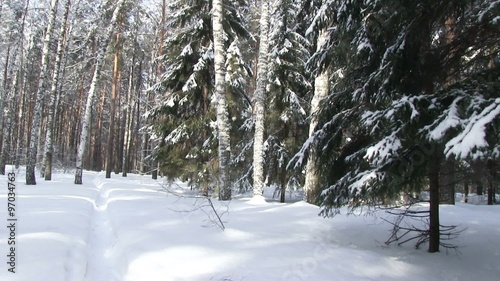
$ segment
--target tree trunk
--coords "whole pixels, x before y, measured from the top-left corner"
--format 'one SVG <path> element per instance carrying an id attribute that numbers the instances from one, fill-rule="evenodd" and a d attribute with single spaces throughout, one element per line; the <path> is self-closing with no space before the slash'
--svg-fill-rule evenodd
<path id="1" fill-rule="evenodd" d="M 132 60 L 132 65 L 130 68 L 128 87 L 127 95 L 125 103 L 125 108 L 126 114 L 125 112 L 126 119 L 124 131 L 124 148 L 122 162 L 122 177 L 126 177 L 128 172 L 129 166 L 129 151 L 131 143 L 133 123 L 133 116 L 134 118 L 133 110 L 135 106 L 135 102 L 133 101 L 132 94 L 134 85 L 133 84 L 133 78 L 135 59 L 135 55 Z"/>
<path id="2" fill-rule="evenodd" d="M 67 0 L 64 13 L 57 50 L 55 64 L 52 81 L 52 87 L 50 93 L 48 106 L 49 110 L 46 133 L 45 148 L 45 154 L 43 162 L 44 167 L 41 168 L 44 170 L 45 180 L 50 181 L 52 177 L 53 137 L 55 115 L 55 111 L 57 95 L 57 91 L 58 87 L 64 48 L 65 44 L 68 17 L 71 4 L 71 0 Z"/>
<path id="3" fill-rule="evenodd" d="M 95 168 L 94 166 L 95 171 L 102 171 L 103 167 L 103 131 L 103 121 L 104 111 L 107 93 L 107 90 L 105 86 L 101 92 L 101 99 L 99 103 L 98 110 L 98 114 L 97 119 L 98 117 L 97 126 L 97 131 L 95 153 L 94 162 L 95 160 Z"/>
<path id="4" fill-rule="evenodd" d="M 35 106 L 33 112 L 32 126 L 27 158 L 26 175 L 26 185 L 36 185 L 35 170 L 35 164 L 36 166 L 39 132 L 42 122 L 42 110 L 45 97 L 45 92 L 48 86 L 47 84 L 49 71 L 48 70 L 49 49 L 53 27 L 57 13 L 58 0 L 52 0 L 51 5 L 51 10 L 48 25 L 47 27 L 42 49 L 42 54 L 41 71 L 39 77 L 38 88 L 36 94 Z"/>
<path id="5" fill-rule="evenodd" d="M 487 162 L 486 167 L 487 165 L 488 180 L 487 201 L 487 205 L 491 205 L 495 204 L 495 191 L 494 180 L 496 176 L 496 163 L 494 160 L 488 159 Z"/>
<path id="6" fill-rule="evenodd" d="M 5 175 L 5 171 L 6 159 L 7 154 L 5 153 L 4 138 L 7 138 L 7 134 L 4 130 L 5 123 L 4 114 L 4 109 L 8 91 L 8 81 L 9 65 L 11 46 L 9 45 L 7 49 L 7 54 L 6 54 L 4 70 L 3 81 L 3 86 L 2 91 L 0 94 L 0 149 L 1 153 L 0 158 L 0 174 Z M 9 114 L 9 112 L 6 113 Z"/>
<path id="7" fill-rule="evenodd" d="M 280 171 L 279 177 L 280 177 L 280 199 L 280 203 L 285 203 L 286 190 L 287 186 L 287 174 L 286 165 L 281 165 L 283 166 L 278 168 Z"/>
<path id="8" fill-rule="evenodd" d="M 20 96 L 20 101 L 18 109 L 18 115 L 17 117 L 19 121 L 18 123 L 17 134 L 18 137 L 16 146 L 15 157 L 15 166 L 17 169 L 20 165 L 20 157 L 23 147 L 24 140 L 25 136 L 25 129 L 26 125 L 23 121 L 25 120 L 25 115 L 27 103 L 26 99 L 27 99 L 26 91 L 21 87 L 20 92 L 21 98 Z M 21 81 L 19 82 L 22 87 L 25 80 L 24 78 L 25 72 L 21 67 L 20 73 L 20 77 Z"/>
<path id="9" fill-rule="evenodd" d="M 117 146 L 114 143 L 114 136 L 116 132 L 115 118 L 116 116 L 116 101 L 119 95 L 120 87 L 119 71 L 120 48 L 118 47 L 120 39 L 120 32 L 116 36 L 116 46 L 114 58 L 114 62 L 112 83 L 110 103 L 110 120 L 108 132 L 108 140 L 106 150 L 106 178 L 111 178 L 111 172 L 114 164 L 114 160 L 113 153 Z"/>
<path id="10" fill-rule="evenodd" d="M 117 176 L 122 170 L 122 164 L 124 148 L 124 136 L 126 120 L 127 116 L 126 117 L 126 112 L 123 111 L 121 107 L 121 99 L 118 99 L 117 109 L 118 117 L 117 115 L 118 120 L 117 125 L 117 141 L 116 139 L 115 144 L 114 168 L 114 172 Z M 121 81 L 121 71 L 119 74 L 119 78 Z"/>
<path id="11" fill-rule="evenodd" d="M 483 194 L 483 184 L 482 179 L 481 181 L 480 179 L 476 181 L 477 187 L 476 193 L 478 196 L 482 196 Z"/>
<path id="12" fill-rule="evenodd" d="M 440 204 L 446 204 L 455 205 L 455 189 L 456 184 L 455 167 L 455 161 L 451 160 L 444 161 L 441 169 L 440 196 Z"/>
<path id="13" fill-rule="evenodd" d="M 264 155 L 263 151 L 265 127 L 265 110 L 268 64 L 268 53 L 269 45 L 268 38 L 269 6 L 268 1 L 261 1 L 260 36 L 259 55 L 257 69 L 257 81 L 256 90 L 254 96 L 254 109 L 255 127 L 253 149 L 253 196 L 263 196 L 264 178 Z"/>
<path id="14" fill-rule="evenodd" d="M 10 154 L 11 148 L 11 142 L 12 138 L 10 137 L 10 133 L 12 129 L 12 116 L 13 110 L 10 109 L 13 107 L 7 106 L 10 107 L 5 114 L 5 119 L 1 121 L 4 123 L 2 127 L 3 136 L 2 141 L 2 149 L 0 157 L 0 166 L 2 174 L 5 174 L 5 166 L 8 159 L 12 157 Z M 19 78 L 18 76 L 20 71 L 16 71 L 16 73 L 12 81 L 13 85 L 9 92 L 9 100 L 15 100 L 16 94 L 18 87 Z M 7 98 L 7 92 L 5 96 Z"/>
<path id="15" fill-rule="evenodd" d="M 467 203 L 468 203 L 469 189 L 469 182 L 466 180 L 464 183 L 464 202 Z"/>
<path id="16" fill-rule="evenodd" d="M 0 148 L 1 153 L 0 158 L 0 174 L 5 175 L 5 171 L 6 159 L 8 155 L 5 142 L 8 137 L 7 130 L 4 130 L 7 122 L 4 121 L 8 119 L 7 116 L 4 117 L 4 113 L 7 115 L 10 114 L 10 111 L 4 112 L 5 105 L 9 89 L 7 85 L 8 81 L 11 51 L 11 47 L 9 44 L 7 51 L 5 62 L 3 80 L 3 84 L 2 91 L 0 94 Z"/>
<path id="17" fill-rule="evenodd" d="M 494 203 L 494 190 L 493 181 L 490 180 L 487 192 L 487 205 L 493 205 Z"/>
<path id="18" fill-rule="evenodd" d="M 163 56 L 163 47 L 165 36 L 166 11 L 167 6 L 166 5 L 166 0 L 162 0 L 162 15 L 159 32 L 160 32 L 160 36 L 158 44 L 158 49 L 157 53 L 158 57 Z M 151 175 L 153 180 L 157 180 L 159 167 L 158 159 L 154 156 L 151 162 L 151 167 L 149 167 L 152 171 Z M 160 59 L 157 64 L 156 77 L 156 81 L 160 83 L 160 79 L 163 72 L 163 65 Z M 155 146 L 154 141 L 150 141 L 151 150 L 154 154 L 153 150 Z"/>
<path id="19" fill-rule="evenodd" d="M 216 113 L 217 117 L 218 140 L 219 172 L 218 178 L 219 180 L 219 200 L 231 200 L 231 188 L 229 172 L 230 154 L 230 146 L 229 121 L 227 101 L 225 90 L 225 62 L 226 52 L 224 44 L 224 34 L 223 25 L 224 5 L 223 0 L 213 0 L 213 11 L 212 18 L 213 26 L 215 82 Z"/>
<path id="20" fill-rule="evenodd" d="M 137 103 L 134 97 L 134 87 L 140 87 L 134 84 L 135 60 L 135 54 L 132 59 L 132 65 L 130 68 L 127 96 L 126 105 L 126 112 L 127 119 L 125 127 L 125 132 L 123 152 L 122 175 L 125 178 L 130 169 L 130 155 L 132 151 L 132 147 L 134 134 L 134 122 L 135 116 L 134 111 Z"/>
<path id="21" fill-rule="evenodd" d="M 315 148 L 311 147 L 309 151 L 308 159 L 306 165 L 306 172 L 304 190 L 304 200 L 309 203 L 316 204 L 320 193 L 319 178 L 319 168 L 317 162 L 317 152 Z M 318 124 L 318 120 L 317 116 L 320 106 L 320 102 L 327 97 L 329 90 L 328 71 L 324 71 L 315 78 L 315 85 L 314 83 L 315 91 L 311 103 L 310 117 L 309 134 L 310 138 L 314 133 Z M 327 29 L 322 29 L 318 37 L 317 48 L 319 50 L 327 38 L 328 34 Z"/>
<path id="22" fill-rule="evenodd" d="M 430 211 L 429 234 L 429 245 L 428 252 L 432 253 L 439 252 L 440 240 L 440 232 L 439 209 L 439 180 L 440 158 L 439 154 L 435 151 L 430 155 L 429 164 L 429 174 L 430 204 Z"/>
<path id="23" fill-rule="evenodd" d="M 138 170 L 138 164 L 139 152 L 141 140 L 141 136 L 139 133 L 141 124 L 140 123 L 141 94 L 142 90 L 142 75 L 137 75 L 137 81 L 135 85 L 135 89 L 136 93 L 134 113 L 135 119 L 132 123 L 134 124 L 133 134 L 133 138 L 129 150 L 129 155 L 133 148 L 135 152 L 131 155 L 133 155 L 133 168 Z M 143 65 L 142 60 L 140 60 L 138 73 L 142 73 L 143 69 Z"/>
<path id="24" fill-rule="evenodd" d="M 103 45 L 99 51 L 91 84 L 87 98 L 87 101 L 84 114 L 81 125 L 81 132 L 79 145 L 77 153 L 75 179 L 75 184 L 82 184 L 83 165 L 83 161 L 86 149 L 86 145 L 88 141 L 89 125 L 91 121 L 91 109 L 94 101 L 94 97 L 96 92 L 97 84 L 101 76 L 105 58 L 109 44 L 112 38 L 113 34 L 118 22 L 118 17 L 124 5 L 125 0 L 119 0 L 113 14 Z"/>

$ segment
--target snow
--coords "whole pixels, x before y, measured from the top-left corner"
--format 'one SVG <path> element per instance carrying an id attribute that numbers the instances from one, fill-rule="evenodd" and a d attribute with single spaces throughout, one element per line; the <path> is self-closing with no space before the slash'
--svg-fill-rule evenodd
<path id="1" fill-rule="evenodd" d="M 488 147 L 488 143 L 486 140 L 486 127 L 496 119 L 500 114 L 500 98 L 497 98 L 492 104 L 488 106 L 480 113 L 472 115 L 466 123 L 463 131 L 459 135 L 452 139 L 446 144 L 445 151 L 448 157 L 452 154 L 457 156 L 460 158 L 466 158 L 470 156 L 475 159 L 482 156 L 482 152 L 475 149 Z"/>
<path id="2" fill-rule="evenodd" d="M 174 144 L 178 143 L 182 140 L 188 138 L 187 127 L 185 124 L 181 124 L 180 126 L 175 129 L 165 138 L 165 142 L 168 143 Z"/>
<path id="3" fill-rule="evenodd" d="M 180 57 L 182 57 L 189 56 L 193 54 L 193 50 L 190 44 L 189 44 L 185 46 L 182 51 L 180 55 Z"/>
<path id="4" fill-rule="evenodd" d="M 450 106 L 449 109 L 445 110 L 438 120 L 431 125 L 423 129 L 428 131 L 431 127 L 435 127 L 434 129 L 430 130 L 429 135 L 430 140 L 439 140 L 444 137 L 446 132 L 456 127 L 461 125 L 462 121 L 459 116 L 459 103 L 462 99 L 462 97 L 457 97 Z"/>
<path id="5" fill-rule="evenodd" d="M 131 174 L 126 178 L 114 175 L 112 179 L 105 179 L 104 173 L 84 171 L 83 185 L 73 185 L 73 174 L 54 173 L 52 183 L 40 180 L 37 186 L 24 186 L 24 170 L 16 171 L 16 215 L 18 219 L 16 231 L 16 274 L 8 272 L 6 266 L 8 248 L 5 227 L 0 232 L 0 255 L 3 260 L 0 272 L 0 280 L 25 281 L 126 281 L 205 280 L 444 280 L 500 280 L 500 246 L 497 241 L 500 234 L 500 206 L 471 205 L 462 203 L 452 206 L 441 206 L 441 224 L 458 224 L 464 231 L 455 243 L 460 246 L 460 252 L 428 254 L 425 249 L 415 250 L 411 245 L 387 246 L 383 243 L 388 237 L 390 226 L 379 218 L 386 213 L 380 212 L 372 216 L 338 216 L 332 219 L 318 217 L 319 208 L 303 202 L 279 204 L 269 197 L 273 190 L 265 191 L 266 198 L 235 198 L 227 204 L 212 199 L 216 209 L 227 212 L 222 217 L 226 230 L 210 226 L 206 199 L 184 198 L 165 192 L 158 183 L 145 176 Z M 0 176 L 3 186 L 0 190 L 0 219 L 7 224 L 7 176 Z M 174 192 L 189 195 L 191 191 L 178 181 Z"/>
<path id="6" fill-rule="evenodd" d="M 379 142 L 368 148 L 364 158 L 370 161 L 373 165 L 378 166 L 382 164 L 389 157 L 397 151 L 402 147 L 401 141 L 397 135 L 397 131 L 391 134 L 391 135 L 386 137 Z"/>

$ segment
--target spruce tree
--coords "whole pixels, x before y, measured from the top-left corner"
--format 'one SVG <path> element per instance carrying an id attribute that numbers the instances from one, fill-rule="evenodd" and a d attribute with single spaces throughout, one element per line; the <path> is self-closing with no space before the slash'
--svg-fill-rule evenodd
<path id="1" fill-rule="evenodd" d="M 269 70 L 267 77 L 269 85 L 267 102 L 269 110 L 266 120 L 267 136 L 265 143 L 265 168 L 268 184 L 276 186 L 276 191 L 280 192 L 280 201 L 284 201 L 286 187 L 299 187 L 302 180 L 299 174 L 287 170 L 287 164 L 306 136 L 307 114 L 308 109 L 307 105 L 311 91 L 311 78 L 306 68 L 306 63 L 310 56 L 312 46 L 304 35 L 305 31 L 301 24 L 300 13 L 304 12 L 304 1 L 294 0 L 277 0 L 272 3 L 269 42 L 270 47 L 269 56 Z"/>
<path id="2" fill-rule="evenodd" d="M 166 23 L 169 33 L 164 44 L 164 56 L 157 58 L 167 67 L 159 82 L 150 90 L 162 96 L 163 102 L 149 112 L 150 127 L 160 140 L 157 158 L 163 173 L 170 178 L 179 178 L 188 182 L 194 188 L 200 188 L 205 195 L 214 186 L 219 170 L 218 157 L 216 153 L 218 144 L 214 100 L 214 51 L 211 15 L 212 7 L 210 1 L 194 1 L 178 0 L 169 6 L 169 15 Z M 244 103 L 243 89 L 248 71 L 239 50 L 239 39 L 249 37 L 241 16 L 236 8 L 235 1 L 225 1 L 223 23 L 225 36 L 224 47 L 227 51 L 224 60 L 226 71 L 222 82 L 228 94 L 229 112 L 233 112 L 233 100 L 238 104 Z M 230 126 L 231 132 L 235 128 Z"/>
<path id="3" fill-rule="evenodd" d="M 446 158 L 483 159 L 497 155 L 498 138 L 492 137 L 498 125 L 498 64 L 486 64 L 499 33 L 493 14 L 498 14 L 499 5 L 490 5 L 485 1 L 408 1 L 395 3 L 391 1 L 342 1 L 326 3 L 324 9 L 333 9 L 335 13 L 328 43 L 313 56 L 312 64 L 329 68 L 340 76 L 335 77 L 335 87 L 322 106 L 318 128 L 296 157 L 294 162 L 299 165 L 307 150 L 313 146 L 322 151 L 321 166 L 322 183 L 325 189 L 322 194 L 322 215 L 331 216 L 337 213 L 340 206 L 347 205 L 353 208 L 387 201 L 403 192 L 418 191 L 428 186 L 431 194 L 429 236 L 429 252 L 439 251 L 439 189 L 441 164 Z M 498 57 L 498 49 L 492 55 Z"/>

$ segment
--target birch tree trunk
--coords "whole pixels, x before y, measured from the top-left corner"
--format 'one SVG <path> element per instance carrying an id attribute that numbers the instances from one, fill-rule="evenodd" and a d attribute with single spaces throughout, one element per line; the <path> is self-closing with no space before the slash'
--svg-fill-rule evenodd
<path id="1" fill-rule="evenodd" d="M 119 0 L 114 10 L 110 25 L 108 27 L 103 44 L 98 53 L 94 72 L 87 99 L 85 110 L 82 121 L 81 128 L 80 140 L 77 153 L 76 161 L 75 184 L 82 184 L 83 161 L 89 136 L 89 125 L 91 121 L 91 111 L 97 89 L 97 84 L 101 76 L 105 58 L 109 44 L 113 36 L 114 31 L 118 23 L 118 18 L 126 0 Z"/>
<path id="2" fill-rule="evenodd" d="M 231 200 L 231 186 L 229 180 L 230 143 L 228 110 L 227 105 L 227 99 L 225 91 L 225 63 L 226 51 L 224 45 L 223 14 L 224 14 L 223 5 L 223 0 L 213 0 L 213 12 L 212 16 L 214 44 L 215 91 L 218 137 L 219 175 L 219 200 Z"/>
<path id="3" fill-rule="evenodd" d="M 26 185 L 36 185 L 35 173 L 35 169 L 39 136 L 39 131 L 41 126 L 43 105 L 45 98 L 45 91 L 47 88 L 49 56 L 49 50 L 52 33 L 57 12 L 58 0 L 52 0 L 50 15 L 43 43 L 42 52 L 41 72 L 40 72 L 35 104 L 33 115 L 31 134 L 28 150 L 26 173 Z"/>
<path id="4" fill-rule="evenodd" d="M 317 159 L 317 151 L 312 147 L 309 152 L 308 160 L 306 166 L 306 174 L 304 190 L 304 200 L 309 203 L 316 204 L 320 193 L 318 168 Z M 311 103 L 310 117 L 309 136 L 310 138 L 312 136 L 318 124 L 317 114 L 320 107 L 319 105 L 322 100 L 327 97 L 329 89 L 328 75 L 328 71 L 324 71 L 315 78 L 315 85 L 314 83 L 315 91 Z M 322 29 L 318 37 L 317 49 L 321 48 L 321 47 L 326 40 L 328 33 L 326 29 Z"/>
<path id="5" fill-rule="evenodd" d="M 24 146 L 24 139 L 27 134 L 25 131 L 25 127 L 28 125 L 23 121 L 26 119 L 25 116 L 27 101 L 27 96 L 25 88 L 26 72 L 25 68 L 24 59 L 26 57 L 26 53 L 29 53 L 29 48 L 24 49 L 24 43 L 24 36 L 21 36 L 20 40 L 20 44 L 23 48 L 20 48 L 21 52 L 19 60 L 20 70 L 19 68 L 18 78 L 19 92 L 15 94 L 20 95 L 17 110 L 18 113 L 15 119 L 19 120 L 16 130 L 17 136 L 15 147 L 14 164 L 17 169 L 20 165 L 21 160 L 20 158 L 21 152 Z M 30 0 L 26 0 L 24 3 L 22 18 L 21 23 L 21 34 L 25 34 L 25 28 L 29 5 Z"/>
<path id="6" fill-rule="evenodd" d="M 26 101 L 26 92 L 21 87 L 19 94 L 20 96 L 19 101 L 19 105 L 17 109 L 18 114 L 17 118 L 19 121 L 17 128 L 17 135 L 18 137 L 16 145 L 15 154 L 15 166 L 17 169 L 20 165 L 20 157 L 23 146 L 25 135 L 25 124 L 21 121 L 25 119 L 25 110 L 27 102 Z M 24 86 L 25 76 L 25 71 L 22 66 L 19 72 L 20 79 L 19 84 Z M 21 60 L 23 60 L 22 57 L 21 55 Z M 23 62 L 20 63 L 23 65 Z"/>
<path id="7" fill-rule="evenodd" d="M 12 129 L 12 113 L 15 111 L 11 109 L 13 107 L 11 103 L 8 103 L 7 106 L 8 110 L 5 113 L 4 119 L 2 121 L 2 132 L 3 136 L 2 141 L 2 149 L 0 157 L 0 164 L 1 174 L 5 174 L 5 168 L 6 162 L 10 155 L 11 147 L 11 140 L 10 133 Z M 18 69 L 13 76 L 12 83 L 13 84 L 8 93 L 6 92 L 4 96 L 8 102 L 9 101 L 16 100 L 16 93 L 18 89 L 19 78 L 20 72 Z M 2 109 L 2 116 L 3 114 L 3 107 Z"/>
<path id="8" fill-rule="evenodd" d="M 59 81 L 61 67 L 65 44 L 66 37 L 67 23 L 71 4 L 71 0 L 67 0 L 65 7 L 62 25 L 61 26 L 60 35 L 56 55 L 55 65 L 53 74 L 52 83 L 52 87 L 50 93 L 48 106 L 49 110 L 46 133 L 45 148 L 45 152 L 42 169 L 44 170 L 45 180 L 50 181 L 52 174 L 52 164 L 53 142 L 53 137 L 55 114 L 55 109 L 57 97 L 57 92 Z"/>
<path id="9" fill-rule="evenodd" d="M 265 127 L 265 111 L 266 93 L 268 64 L 268 54 L 269 44 L 268 39 L 269 19 L 269 6 L 268 1 L 261 1 L 260 36 L 259 54 L 257 68 L 257 82 L 254 97 L 254 109 L 255 127 L 253 149 L 253 196 L 263 196 L 264 178 L 264 155 L 263 151 Z"/>

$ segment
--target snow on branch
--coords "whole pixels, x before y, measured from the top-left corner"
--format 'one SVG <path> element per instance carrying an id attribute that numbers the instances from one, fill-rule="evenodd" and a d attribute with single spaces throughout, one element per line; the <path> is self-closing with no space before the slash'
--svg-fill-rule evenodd
<path id="1" fill-rule="evenodd" d="M 479 149 L 489 147 L 486 137 L 487 126 L 496 120 L 500 114 L 500 98 L 496 98 L 490 105 L 486 107 L 478 114 L 473 114 L 468 120 L 464 120 L 464 130 L 448 142 L 445 147 L 445 153 L 447 157 L 453 155 L 463 159 L 470 157 L 474 159 L 481 158 L 485 154 Z"/>
<path id="2" fill-rule="evenodd" d="M 402 147 L 402 143 L 397 135 L 397 130 L 389 136 L 387 136 L 380 141 L 374 145 L 368 148 L 364 159 L 370 161 L 372 165 L 379 166 L 381 165 L 389 158 L 398 150 Z"/>
<path id="3" fill-rule="evenodd" d="M 174 130 L 165 138 L 165 142 L 168 143 L 174 144 L 178 143 L 182 140 L 186 138 L 188 138 L 187 128 L 188 127 L 184 124 Z"/>
<path id="4" fill-rule="evenodd" d="M 464 99 L 460 96 L 455 99 L 447 110 L 444 110 L 442 114 L 430 125 L 424 127 L 420 132 L 425 132 L 430 140 L 436 141 L 440 140 L 445 136 L 446 132 L 463 124 L 463 120 L 459 117 L 459 103 Z"/>

